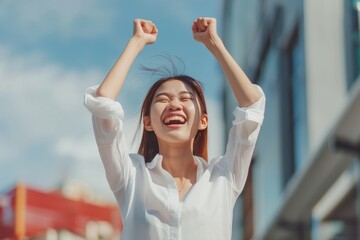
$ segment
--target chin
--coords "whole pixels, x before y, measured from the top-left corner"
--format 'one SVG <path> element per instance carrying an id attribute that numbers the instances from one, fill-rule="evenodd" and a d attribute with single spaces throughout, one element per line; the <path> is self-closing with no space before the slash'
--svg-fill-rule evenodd
<path id="1" fill-rule="evenodd" d="M 180 136 L 177 134 L 166 134 L 168 135 L 160 139 L 163 141 L 167 143 L 178 144 L 183 144 L 181 143 L 185 144 L 192 141 L 192 138 L 187 136 Z"/>

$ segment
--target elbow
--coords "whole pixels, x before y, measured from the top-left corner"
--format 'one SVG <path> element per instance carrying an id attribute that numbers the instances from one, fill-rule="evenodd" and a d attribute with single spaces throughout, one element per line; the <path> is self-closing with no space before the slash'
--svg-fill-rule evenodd
<path id="1" fill-rule="evenodd" d="M 262 95 L 263 95 L 256 85 L 253 85 L 253 86 L 254 91 L 252 93 L 249 97 L 249 106 L 257 102 L 261 99 Z"/>
<path id="2" fill-rule="evenodd" d="M 248 107 L 254 104 L 260 100 L 262 96 L 263 96 L 261 92 L 257 87 L 258 86 L 253 85 L 253 91 L 250 92 L 252 93 L 247 94 L 246 98 L 242 99 L 238 99 L 241 107 Z"/>
<path id="3" fill-rule="evenodd" d="M 256 86 L 254 86 L 255 90 L 255 92 L 252 97 L 251 100 L 251 104 L 253 104 L 257 102 L 261 99 L 262 95 L 262 94 Z"/>

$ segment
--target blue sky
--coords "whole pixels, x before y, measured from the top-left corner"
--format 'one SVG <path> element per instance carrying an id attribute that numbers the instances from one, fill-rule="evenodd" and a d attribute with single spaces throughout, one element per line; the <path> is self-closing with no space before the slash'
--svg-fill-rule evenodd
<path id="1" fill-rule="evenodd" d="M 119 98 L 126 112 L 127 136 L 130 143 L 137 124 L 140 105 L 147 89 L 154 79 L 139 69 L 140 64 L 155 66 L 164 62 L 155 55 L 164 54 L 180 57 L 185 63 L 185 73 L 199 79 L 204 83 L 210 118 L 209 156 L 222 155 L 223 145 L 220 93 L 222 81 L 221 71 L 215 60 L 205 47 L 193 40 L 191 26 L 194 19 L 199 16 L 212 16 L 218 18 L 218 28 L 221 36 L 221 27 L 222 1 L 158 0 L 107 1 L 82 0 L 75 1 L 17 1 L 5 0 L 0 2 L 0 108 L 2 113 L 0 119 L 0 192 L 8 189 L 20 180 L 30 185 L 43 189 L 53 189 L 64 179 L 73 179 L 88 184 L 96 192 L 109 193 L 92 132 L 91 117 L 83 105 L 84 90 L 89 86 L 100 83 L 119 55 L 132 34 L 132 21 L 136 18 L 150 19 L 156 24 L 159 30 L 157 43 L 145 48 L 135 62 Z"/>

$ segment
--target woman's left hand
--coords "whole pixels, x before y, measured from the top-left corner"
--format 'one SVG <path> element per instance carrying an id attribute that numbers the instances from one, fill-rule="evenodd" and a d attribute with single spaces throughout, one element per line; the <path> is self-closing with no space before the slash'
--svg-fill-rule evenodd
<path id="1" fill-rule="evenodd" d="M 193 23 L 192 28 L 193 36 L 195 40 L 202 43 L 206 45 L 212 42 L 217 35 L 216 19 L 214 18 L 201 17 L 196 19 Z"/>

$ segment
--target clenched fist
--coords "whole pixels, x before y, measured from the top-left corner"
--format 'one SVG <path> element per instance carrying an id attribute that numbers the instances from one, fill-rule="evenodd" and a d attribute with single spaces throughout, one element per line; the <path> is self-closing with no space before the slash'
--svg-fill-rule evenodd
<path id="1" fill-rule="evenodd" d="M 155 42 L 157 37 L 158 31 L 155 24 L 148 20 L 140 19 L 136 19 L 134 20 L 133 35 L 135 37 L 137 37 L 145 41 L 146 44 L 151 44 Z"/>
<path id="2" fill-rule="evenodd" d="M 201 17 L 196 19 L 193 23 L 192 28 L 193 36 L 195 40 L 205 44 L 209 43 L 210 41 L 216 37 L 217 37 L 217 34 L 216 19 L 214 18 Z"/>

